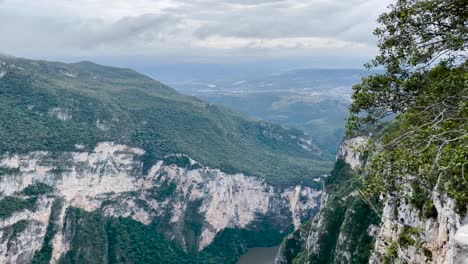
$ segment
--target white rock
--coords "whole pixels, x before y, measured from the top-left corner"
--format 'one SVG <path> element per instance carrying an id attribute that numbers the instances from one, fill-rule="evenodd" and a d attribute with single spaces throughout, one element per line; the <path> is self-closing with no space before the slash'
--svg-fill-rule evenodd
<path id="1" fill-rule="evenodd" d="M 292 223 L 297 228 L 301 221 L 317 208 L 321 192 L 307 187 L 297 186 L 281 190 L 269 185 L 265 180 L 241 174 L 226 174 L 217 169 L 205 167 L 192 170 L 171 165 L 166 165 L 161 161 L 157 161 L 145 176 L 141 173 L 142 163 L 139 157 L 144 154 L 143 150 L 109 142 L 102 142 L 96 146 L 92 152 L 75 152 L 63 153 L 59 156 L 44 152 L 33 152 L 22 155 L 8 155 L 0 156 L 0 166 L 18 169 L 18 173 L 0 177 L 0 191 L 5 195 L 14 195 L 30 185 L 38 182 L 42 182 L 54 187 L 54 196 L 63 198 L 63 206 L 59 214 L 59 231 L 53 239 L 53 249 L 52 264 L 70 249 L 70 243 L 62 234 L 66 208 L 70 206 L 92 211 L 100 209 L 107 216 L 115 216 L 130 217 L 144 224 L 149 224 L 155 219 L 162 219 L 164 212 L 170 213 L 169 224 L 173 229 L 167 231 L 168 237 L 176 239 L 186 247 L 182 230 L 189 205 L 198 204 L 197 212 L 203 220 L 201 227 L 201 233 L 196 246 L 201 250 L 211 243 L 218 232 L 226 228 L 245 228 L 259 217 L 273 210 L 278 213 L 278 206 L 283 206 L 291 212 Z M 49 200 L 49 207 L 43 206 L 34 211 L 21 211 L 0 223 L 2 227 L 10 226 L 23 219 L 33 221 L 37 229 L 46 230 L 50 215 L 50 205 L 53 201 Z M 16 260 L 22 257 L 26 258 L 31 255 L 22 255 L 18 252 L 30 252 L 25 248 L 21 248 L 16 254 L 0 249 L 0 260 Z M 174 195 L 157 199 L 150 194 L 171 186 L 175 186 Z M 33 238 L 22 238 L 25 240 L 17 245 L 24 245 Z M 45 231 L 34 236 L 39 242 Z M 6 242 L 0 242 L 0 247 L 6 247 Z M 103 207 L 104 200 L 109 202 Z M 192 164 L 198 163 L 191 159 Z"/>
<path id="2" fill-rule="evenodd" d="M 60 120 L 65 121 L 70 120 L 72 117 L 68 110 L 62 108 L 56 107 L 55 107 L 48 110 L 48 116 L 55 117 Z"/>
<path id="3" fill-rule="evenodd" d="M 350 139 L 344 140 L 341 144 L 338 152 L 337 157 L 342 158 L 346 163 L 350 165 L 352 169 L 356 169 L 360 167 L 361 166 L 360 153 L 359 148 L 363 147 L 368 141 L 368 137 L 364 137 L 360 136 L 359 137 L 355 137 Z"/>

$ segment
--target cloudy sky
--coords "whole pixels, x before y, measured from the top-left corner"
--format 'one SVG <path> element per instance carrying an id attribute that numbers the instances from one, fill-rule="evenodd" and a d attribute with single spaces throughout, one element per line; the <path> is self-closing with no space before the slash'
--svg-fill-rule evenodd
<path id="1" fill-rule="evenodd" d="M 0 52 L 18 56 L 41 58 L 109 56 L 161 56 L 177 58 L 210 58 L 214 60 L 222 60 L 228 58 L 285 58 L 298 57 L 307 58 L 332 56 L 368 58 L 373 56 L 376 51 L 372 30 L 376 27 L 375 18 L 386 9 L 391 0 L 98 0 L 0 0 Z"/>

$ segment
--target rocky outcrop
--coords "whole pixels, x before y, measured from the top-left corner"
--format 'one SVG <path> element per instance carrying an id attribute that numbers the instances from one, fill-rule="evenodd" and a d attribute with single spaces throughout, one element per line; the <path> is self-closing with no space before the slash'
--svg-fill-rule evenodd
<path id="1" fill-rule="evenodd" d="M 58 119 L 64 121 L 70 120 L 72 117 L 68 110 L 57 107 L 55 107 L 48 110 L 48 116 L 57 118 Z"/>
<path id="2" fill-rule="evenodd" d="M 352 169 L 356 169 L 360 167 L 362 164 L 360 148 L 361 148 L 366 145 L 369 139 L 370 138 L 362 136 L 358 136 L 360 137 L 356 137 L 345 140 L 341 143 L 337 156 L 337 160 L 339 158 L 343 159 L 346 163 L 350 165 Z"/>
<path id="3" fill-rule="evenodd" d="M 380 263 L 387 259 L 393 258 L 400 263 L 421 263 L 454 264 L 463 263 L 462 258 L 468 254 L 466 246 L 463 246 L 463 240 L 457 240 L 456 235 L 461 226 L 468 223 L 468 219 L 463 219 L 460 215 L 456 213 L 455 205 L 455 201 L 443 193 L 439 192 L 437 186 L 432 192 L 431 201 L 434 205 L 435 212 L 430 215 L 424 215 L 422 210 L 416 208 L 406 201 L 407 193 L 412 191 L 410 187 L 406 185 L 406 189 L 398 193 L 391 193 L 384 197 L 384 205 L 380 230 L 377 235 L 373 253 L 370 260 L 371 263 Z M 392 252 L 391 247 L 397 249 Z"/>
<path id="4" fill-rule="evenodd" d="M 468 234 L 467 230 L 468 216 L 463 216 L 457 213 L 456 202 L 445 193 L 439 183 L 435 185 L 433 189 L 423 190 L 429 192 L 430 200 L 424 200 L 424 209 L 417 208 L 410 201 L 415 191 L 411 183 L 411 175 L 402 178 L 399 182 L 398 192 L 384 193 L 372 200 L 360 191 L 359 180 L 366 170 L 365 166 L 361 160 L 359 149 L 368 141 L 363 136 L 345 141 L 341 145 L 334 170 L 328 178 L 324 178 L 324 184 L 321 208 L 318 214 L 314 216 L 308 225 L 309 235 L 305 238 L 297 233 L 291 235 L 286 238 L 276 259 L 276 263 L 325 263 L 338 263 L 416 263 L 453 264 L 468 263 Z"/>
<path id="5" fill-rule="evenodd" d="M 278 188 L 268 184 L 265 180 L 241 174 L 227 174 L 217 169 L 207 167 L 182 155 L 174 155 L 172 160 L 183 160 L 188 162 L 169 162 L 170 159 L 157 161 L 147 172 L 143 172 L 143 163 L 140 158 L 145 153 L 142 149 L 105 142 L 97 145 L 93 152 L 83 152 L 77 146 L 77 151 L 64 153 L 34 152 L 22 155 L 5 155 L 0 158 L 0 191 L 3 197 L 14 197 L 22 201 L 34 201 L 34 206 L 22 207 L 0 220 L 0 263 L 27 263 L 42 246 L 47 234 L 51 234 L 52 256 L 51 261 L 55 264 L 70 248 L 69 240 L 65 226 L 67 208 L 73 207 L 91 211 L 99 211 L 107 217 L 129 217 L 144 224 L 157 223 L 165 226 L 163 234 L 187 250 L 201 250 L 211 243 L 217 234 L 227 228 L 247 229 L 259 226 L 266 216 L 276 221 L 275 226 L 287 233 L 292 224 L 297 228 L 303 220 L 311 216 L 317 209 L 321 192 L 308 187 L 298 186 L 287 188 Z M 183 228 L 187 221 L 195 221 L 188 218 L 196 218 L 200 227 L 200 235 L 192 240 L 186 237 Z M 54 232 L 50 233 L 51 219 L 55 219 L 53 225 Z"/>
<path id="6" fill-rule="evenodd" d="M 343 141 L 340 147 L 337 157 L 337 162 L 334 169 L 330 175 L 326 175 L 322 180 L 323 185 L 320 205 L 321 209 L 310 221 L 295 232 L 287 237 L 281 246 L 275 261 L 277 263 L 322 263 L 327 262 L 330 258 L 335 260 L 335 263 L 349 263 L 352 257 L 356 260 L 356 256 L 360 248 L 356 246 L 360 240 L 366 239 L 370 235 L 353 233 L 352 230 L 367 229 L 374 221 L 374 215 L 368 207 L 360 201 L 358 194 L 355 190 L 352 171 L 358 169 L 362 164 L 360 157 L 359 149 L 366 144 L 368 138 L 364 137 L 359 137 Z M 355 221 L 355 214 L 361 210 L 365 210 L 367 214 L 366 218 L 371 219 L 364 221 Z M 327 190 L 329 186 L 332 190 Z M 352 226 L 352 228 L 346 228 Z"/>
<path id="7" fill-rule="evenodd" d="M 468 262 L 468 225 L 464 225 L 458 229 L 454 237 L 454 263 L 467 264 Z"/>

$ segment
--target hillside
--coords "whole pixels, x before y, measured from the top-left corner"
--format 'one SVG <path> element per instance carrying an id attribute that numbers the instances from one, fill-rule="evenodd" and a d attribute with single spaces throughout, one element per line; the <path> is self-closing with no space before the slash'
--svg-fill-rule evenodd
<path id="1" fill-rule="evenodd" d="M 359 82 L 360 78 L 379 71 L 369 71 L 358 69 L 309 69 L 274 71 L 268 73 L 248 74 L 241 75 L 234 69 L 229 77 L 223 77 L 218 74 L 207 76 L 200 74 L 199 78 L 190 78 L 185 81 L 171 82 L 171 86 L 183 93 L 193 95 L 206 101 L 223 105 L 240 112 L 269 122 L 273 122 L 301 129 L 312 135 L 313 141 L 322 151 L 328 160 L 334 160 L 340 142 L 344 133 L 345 120 L 348 116 L 348 108 L 352 91 L 352 85 Z M 185 76 L 181 73 L 182 80 Z"/>
<path id="2" fill-rule="evenodd" d="M 0 58 L 0 202 L 0 263 L 234 263 L 250 247 L 278 245 L 285 236 L 318 211 L 318 202 L 321 193 L 317 179 L 331 164 L 322 159 L 320 150 L 313 144 L 310 136 L 301 131 L 265 122 L 254 121 L 225 109 L 178 93 L 163 84 L 130 70 L 102 66 L 88 62 L 69 64 L 21 59 L 4 56 Z"/>
<path id="3" fill-rule="evenodd" d="M 0 97 L 0 135 L 2 139 L 0 149 L 4 153 L 22 153 L 41 150 L 54 151 L 92 150 L 98 142 L 109 141 L 140 147 L 146 151 L 143 159 L 145 169 L 156 160 L 162 158 L 166 155 L 178 153 L 185 154 L 207 166 L 218 168 L 226 172 L 242 172 L 249 175 L 262 177 L 277 186 L 289 186 L 303 182 L 312 186 L 317 183 L 313 179 L 328 170 L 330 163 L 323 160 L 319 149 L 311 143 L 310 137 L 299 130 L 286 128 L 276 124 L 254 121 L 223 108 L 206 103 L 195 98 L 181 95 L 165 85 L 131 70 L 101 66 L 90 62 L 84 62 L 69 64 L 21 59 L 9 57 L 0 57 L 1 62 Z"/>
<path id="4" fill-rule="evenodd" d="M 344 128 L 345 120 L 348 114 L 349 99 L 320 92 L 284 92 L 266 91 L 261 93 L 231 94 L 198 95 L 204 100 L 223 105 L 240 112 L 271 122 L 283 124 L 288 126 L 302 129 L 311 135 L 314 143 L 318 146 L 328 160 L 334 160 L 339 143 L 344 133 Z"/>

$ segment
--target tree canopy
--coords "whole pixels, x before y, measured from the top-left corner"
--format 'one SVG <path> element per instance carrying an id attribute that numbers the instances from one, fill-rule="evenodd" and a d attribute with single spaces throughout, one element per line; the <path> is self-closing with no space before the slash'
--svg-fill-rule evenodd
<path id="1" fill-rule="evenodd" d="M 360 84 L 354 86 L 353 104 L 350 109 L 351 115 L 348 124 L 348 133 L 364 130 L 390 114 L 396 114 L 404 112 L 416 104 L 417 98 L 428 94 L 426 81 L 429 77 L 429 73 L 437 63 L 448 69 L 457 68 L 466 68 L 466 63 L 468 43 L 468 6 L 464 0 L 398 0 L 395 4 L 390 6 L 390 11 L 381 15 L 377 21 L 381 24 L 374 32 L 378 39 L 379 54 L 371 62 L 366 65 L 368 68 L 381 67 L 385 68 L 385 73 L 373 75 L 364 79 Z M 454 88 L 460 92 L 465 88 L 467 84 Z"/>
<path id="2" fill-rule="evenodd" d="M 459 212 L 466 212 L 468 201 L 468 125 L 468 64 L 467 59 L 468 37 L 468 5 L 463 0 L 399 0 L 390 7 L 390 11 L 381 15 L 378 21 L 381 25 L 373 32 L 379 39 L 378 45 L 380 52 L 367 66 L 385 68 L 384 73 L 369 76 L 353 87 L 353 102 L 350 108 L 351 116 L 348 121 L 347 132 L 349 136 L 371 131 L 387 116 L 394 115 L 395 119 L 387 126 L 376 144 L 371 144 L 370 150 L 374 153 L 369 160 L 367 184 L 367 191 L 377 193 L 384 191 L 398 191 L 409 178 L 413 191 L 408 200 L 431 216 L 435 205 L 428 203 L 431 189 L 438 188 L 446 192 L 457 201 Z"/>

